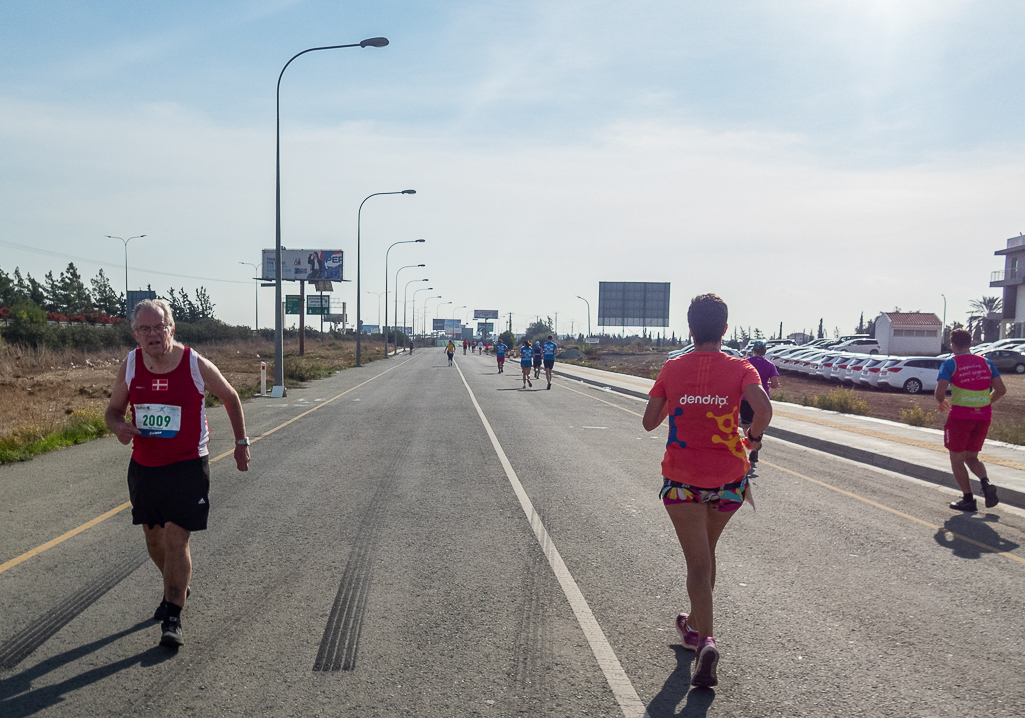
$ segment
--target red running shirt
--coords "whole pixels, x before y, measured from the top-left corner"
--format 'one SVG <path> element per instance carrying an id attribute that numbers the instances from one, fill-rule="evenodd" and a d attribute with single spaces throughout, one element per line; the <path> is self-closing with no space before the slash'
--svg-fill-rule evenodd
<path id="1" fill-rule="evenodd" d="M 205 411 L 205 387 L 198 363 L 198 355 L 189 348 L 184 348 L 183 355 L 177 367 L 167 374 L 156 374 L 146 369 L 141 349 L 137 348 L 128 355 L 126 362 L 126 377 L 134 425 L 144 434 L 133 438 L 133 460 L 145 466 L 154 467 L 206 456 L 208 452 L 209 431 Z"/>
<path id="2" fill-rule="evenodd" d="M 653 397 L 667 398 L 669 434 L 662 466 L 663 477 L 700 488 L 715 488 L 741 479 L 750 467 L 739 430 L 739 406 L 745 386 L 762 383 L 759 374 L 747 361 L 716 352 L 692 352 L 667 361 L 649 393 Z"/>

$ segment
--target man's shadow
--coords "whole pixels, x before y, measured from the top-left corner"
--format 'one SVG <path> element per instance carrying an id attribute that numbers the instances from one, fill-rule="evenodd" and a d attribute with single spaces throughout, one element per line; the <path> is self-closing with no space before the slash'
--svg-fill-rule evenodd
<path id="1" fill-rule="evenodd" d="M 671 645 L 668 647 L 676 653 L 677 666 L 667 678 L 659 692 L 652 699 L 647 706 L 647 715 L 653 718 L 684 716 L 704 718 L 716 696 L 714 689 L 702 688 L 691 688 L 691 668 L 695 654 L 679 645 Z M 686 696 L 686 702 L 678 713 L 677 708 Z"/>
<path id="2" fill-rule="evenodd" d="M 72 677 L 58 684 L 32 689 L 32 683 L 51 672 L 80 659 L 135 632 L 154 626 L 154 622 L 146 620 L 124 630 L 93 642 L 52 657 L 25 671 L 0 681 L 0 716 L 7 718 L 24 718 L 64 701 L 64 696 L 115 674 L 120 671 L 137 664 L 147 667 L 159 664 L 176 656 L 174 651 L 157 646 L 105 666 L 98 667 Z"/>
<path id="3" fill-rule="evenodd" d="M 990 524 L 999 522 L 999 515 L 987 513 L 978 515 L 961 514 L 950 517 L 934 536 L 934 540 L 941 546 L 951 549 L 954 555 L 961 558 L 978 559 L 983 555 L 993 553 L 971 542 L 975 541 L 991 548 L 995 551 L 1006 552 L 1019 548 L 1019 544 L 1002 538 Z"/>

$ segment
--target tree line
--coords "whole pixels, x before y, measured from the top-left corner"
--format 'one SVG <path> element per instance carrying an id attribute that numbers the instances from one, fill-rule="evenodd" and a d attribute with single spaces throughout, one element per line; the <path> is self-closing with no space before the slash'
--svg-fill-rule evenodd
<path id="1" fill-rule="evenodd" d="M 45 313 L 47 319 L 59 321 L 110 323 L 126 316 L 126 296 L 114 290 L 102 268 L 87 286 L 73 261 L 56 278 L 50 270 L 40 282 L 28 273 L 22 275 L 18 266 L 10 276 L 0 267 L 0 318 L 6 319 Z M 176 320 L 190 323 L 205 319 L 214 319 L 214 306 L 205 287 L 198 287 L 192 297 L 183 289 L 169 288 L 166 296 L 160 297 L 169 303 Z"/>

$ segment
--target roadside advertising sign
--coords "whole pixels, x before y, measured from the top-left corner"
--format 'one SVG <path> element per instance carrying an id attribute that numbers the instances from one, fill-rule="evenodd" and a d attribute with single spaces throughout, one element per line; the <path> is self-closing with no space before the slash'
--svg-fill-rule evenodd
<path id="1" fill-rule="evenodd" d="M 480 334 L 486 331 L 488 333 L 494 333 L 494 323 L 490 322 L 477 322 L 477 334 Z"/>
<path id="2" fill-rule="evenodd" d="M 598 326 L 643 327 L 669 327 L 670 283 L 666 282 L 599 282 Z"/>
<path id="3" fill-rule="evenodd" d="M 339 250 L 286 250 L 281 251 L 283 265 L 282 280 L 335 281 L 343 281 L 343 252 Z M 262 251 L 263 279 L 275 279 L 275 249 Z"/>
<path id="4" fill-rule="evenodd" d="M 499 319 L 499 314 L 498 310 L 481 310 L 477 309 L 479 310 L 474 310 L 474 319 Z"/>
<path id="5" fill-rule="evenodd" d="M 301 303 L 301 299 L 300 295 L 286 295 L 285 300 L 286 310 L 286 314 L 300 314 Z"/>
<path id="6" fill-rule="evenodd" d="M 432 331 L 444 331 L 446 327 L 446 319 L 436 319 L 432 319 Z"/>

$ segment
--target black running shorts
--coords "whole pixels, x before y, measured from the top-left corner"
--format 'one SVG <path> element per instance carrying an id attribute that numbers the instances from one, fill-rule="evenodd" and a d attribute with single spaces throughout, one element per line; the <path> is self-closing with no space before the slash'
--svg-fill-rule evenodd
<path id="1" fill-rule="evenodd" d="M 750 425 L 753 421 L 754 412 L 750 404 L 745 400 L 740 401 L 740 421 L 741 425 Z"/>
<path id="2" fill-rule="evenodd" d="M 553 359 L 544 359 L 543 364 L 546 369 L 552 369 L 554 366 L 555 360 Z"/>
<path id="3" fill-rule="evenodd" d="M 209 462 L 207 456 L 158 467 L 147 467 L 131 459 L 127 477 L 132 510 L 133 525 L 144 524 L 152 528 L 156 525 L 163 527 L 166 522 L 171 522 L 188 531 L 206 530 L 209 511 Z"/>

